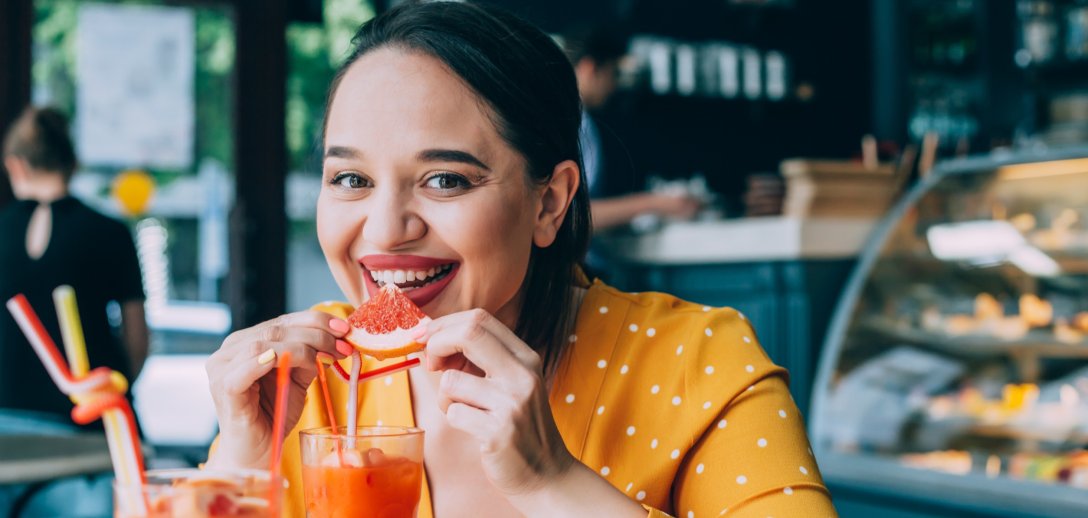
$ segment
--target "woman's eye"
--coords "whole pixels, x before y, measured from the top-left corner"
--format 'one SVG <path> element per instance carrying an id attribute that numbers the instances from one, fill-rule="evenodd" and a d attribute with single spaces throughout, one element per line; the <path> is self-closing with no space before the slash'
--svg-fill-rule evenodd
<path id="1" fill-rule="evenodd" d="M 458 174 L 453 173 L 443 172 L 434 175 L 427 179 L 425 184 L 428 188 L 443 191 L 459 191 L 471 187 L 470 182 L 464 177 Z"/>
<path id="2" fill-rule="evenodd" d="M 334 175 L 334 177 L 329 183 L 335 186 L 347 189 L 359 189 L 367 186 L 367 183 L 365 179 L 356 173 L 345 172 Z"/>

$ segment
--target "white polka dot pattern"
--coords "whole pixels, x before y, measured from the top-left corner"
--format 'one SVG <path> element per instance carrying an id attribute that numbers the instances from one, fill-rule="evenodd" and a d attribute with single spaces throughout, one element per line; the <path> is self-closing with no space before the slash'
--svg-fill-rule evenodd
<path id="1" fill-rule="evenodd" d="M 587 291 L 575 327 L 567 332 L 568 347 L 549 386 L 555 404 L 552 409 L 557 427 L 564 437 L 577 439 L 581 461 L 597 469 L 597 475 L 619 487 L 629 497 L 652 508 L 668 507 L 676 517 L 691 516 L 712 517 L 727 509 L 742 513 L 741 504 L 779 516 L 825 516 L 834 514 L 824 491 L 808 489 L 821 483 L 814 459 L 805 454 L 804 426 L 788 394 L 781 370 L 773 365 L 759 346 L 755 328 L 744 322 L 744 316 L 729 309 L 705 308 L 655 294 L 619 295 L 596 282 Z M 410 393 L 399 379 L 388 388 L 364 390 L 361 420 L 374 423 L 378 416 L 391 423 L 410 421 L 412 413 L 395 413 L 399 404 L 410 410 Z M 334 397 L 341 405 L 345 392 Z M 321 415 L 311 410 L 303 415 Z"/>

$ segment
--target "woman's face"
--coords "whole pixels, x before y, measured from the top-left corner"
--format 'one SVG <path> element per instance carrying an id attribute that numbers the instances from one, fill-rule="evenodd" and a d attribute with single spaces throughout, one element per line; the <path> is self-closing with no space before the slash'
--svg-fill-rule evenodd
<path id="1" fill-rule="evenodd" d="M 436 57 L 385 48 L 367 53 L 350 66 L 336 90 L 327 118 L 323 180 L 317 211 L 318 238 L 335 279 L 351 302 L 358 305 L 382 285 L 394 282 L 430 316 L 436 317 L 471 308 L 484 308 L 512 326 L 520 307 L 519 291 L 527 271 L 534 235 L 540 243 L 542 188 L 532 185 L 526 174 L 524 159 L 499 136 L 487 106 Z"/>

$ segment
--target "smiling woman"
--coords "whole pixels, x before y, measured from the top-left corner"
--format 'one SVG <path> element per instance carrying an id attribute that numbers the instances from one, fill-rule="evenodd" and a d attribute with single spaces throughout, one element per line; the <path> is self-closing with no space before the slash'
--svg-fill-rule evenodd
<path id="1" fill-rule="evenodd" d="M 420 427 L 426 431 L 424 488 L 418 516 L 649 516 L 785 515 L 830 516 L 834 513 L 805 440 L 803 424 L 784 384 L 784 371 L 768 360 L 743 316 L 732 310 L 696 306 L 663 294 L 625 294 L 585 279 L 580 269 L 589 230 L 587 195 L 582 179 L 579 146 L 580 107 L 573 72 L 564 55 L 546 35 L 502 10 L 465 3 L 439 2 L 397 7 L 361 27 L 354 50 L 333 83 L 325 123 L 325 156 L 318 208 L 318 234 L 328 265 L 349 303 L 321 305 L 322 312 L 295 313 L 233 334 L 207 364 L 223 434 L 209 466 L 252 467 L 267 463 L 271 366 L 255 360 L 265 350 L 289 351 L 299 360 L 288 418 L 296 430 L 327 426 L 314 380 L 314 356 L 321 351 L 341 359 L 349 312 L 387 285 L 395 284 L 433 319 L 414 340 L 426 344 L 425 366 L 360 387 L 359 414 L 362 423 Z M 297 433 L 286 437 L 283 472 L 293 481 L 287 502 L 302 516 Z M 334 407 L 344 407 L 346 387 L 330 386 Z"/>

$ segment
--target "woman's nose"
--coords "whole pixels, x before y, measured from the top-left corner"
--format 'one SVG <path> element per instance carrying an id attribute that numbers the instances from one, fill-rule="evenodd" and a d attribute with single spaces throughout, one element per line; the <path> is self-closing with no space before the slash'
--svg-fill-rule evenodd
<path id="1" fill-rule="evenodd" d="M 426 227 L 423 221 L 411 206 L 411 194 L 389 188 L 387 189 L 377 189 L 371 196 L 370 209 L 362 229 L 362 238 L 379 250 L 396 250 L 423 237 L 426 231 Z"/>

